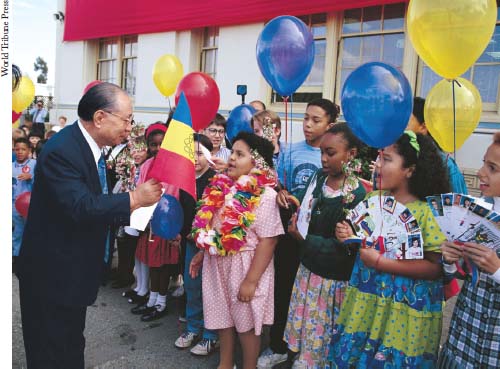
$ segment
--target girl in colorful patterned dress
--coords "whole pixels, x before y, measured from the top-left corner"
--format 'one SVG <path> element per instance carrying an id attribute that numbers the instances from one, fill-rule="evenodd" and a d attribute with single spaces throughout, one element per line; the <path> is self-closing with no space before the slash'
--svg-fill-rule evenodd
<path id="1" fill-rule="evenodd" d="M 288 345 L 289 352 L 287 361 L 275 366 L 277 368 L 291 368 L 294 360 L 293 368 L 306 368 L 323 369 L 327 367 L 328 350 L 331 339 L 334 320 L 339 312 L 346 286 L 351 274 L 356 254 L 336 239 L 334 233 L 336 223 L 345 219 L 345 209 L 353 209 L 364 197 L 366 192 L 358 180 L 351 165 L 356 162 L 355 158 L 362 144 L 345 123 L 337 123 L 325 133 L 321 142 L 321 160 L 322 168 L 311 177 L 305 191 L 300 198 L 302 202 L 299 213 L 300 229 L 308 234 L 304 237 L 297 226 L 297 215 L 293 216 L 288 229 L 289 234 L 299 241 L 301 263 L 297 272 L 291 298 L 284 338 Z"/>
<path id="2" fill-rule="evenodd" d="M 467 243 L 461 246 L 446 241 L 442 246 L 442 250 L 445 274 L 453 276 L 457 269 L 455 263 L 465 256 L 469 258 L 480 268 L 478 284 L 474 285 L 469 277 L 465 280 L 460 294 L 456 302 L 450 325 L 449 335 L 440 355 L 438 369 L 453 369 L 500 368 L 500 249 L 494 250 L 475 243 Z M 484 163 L 478 174 L 481 185 L 482 195 L 489 197 L 493 200 L 493 210 L 500 214 L 500 131 L 494 135 L 494 143 L 487 149 L 484 159 Z"/>
<path id="3" fill-rule="evenodd" d="M 203 263 L 202 280 L 204 320 L 205 328 L 218 330 L 220 342 L 220 358 L 219 369 L 233 369 L 233 359 L 235 330 L 238 334 L 243 351 L 243 369 L 255 369 L 260 346 L 260 337 L 263 325 L 273 323 L 274 273 L 272 258 L 278 235 L 284 233 L 276 200 L 277 193 L 273 189 L 276 183 L 273 167 L 273 145 L 267 140 L 250 133 L 241 133 L 234 139 L 227 171 L 214 176 L 205 190 L 194 221 L 192 233 L 198 247 L 202 249 L 191 261 L 190 274 L 194 279 Z"/>
<path id="4" fill-rule="evenodd" d="M 376 164 L 378 173 L 377 186 L 409 209 L 420 227 L 424 243 L 424 260 L 393 260 L 385 258 L 375 248 L 361 248 L 357 257 L 339 316 L 335 324 L 330 357 L 334 368 L 406 368 L 411 369 L 434 368 L 441 334 L 443 293 L 440 247 L 445 238 L 424 198 L 429 195 L 448 192 L 449 186 L 445 169 L 436 147 L 428 137 L 407 131 L 392 145 L 380 151 L 380 159 Z M 336 224 L 337 239 L 344 240 L 352 235 L 352 228 L 345 222 Z M 381 196 L 381 192 L 372 192 L 366 197 Z"/>

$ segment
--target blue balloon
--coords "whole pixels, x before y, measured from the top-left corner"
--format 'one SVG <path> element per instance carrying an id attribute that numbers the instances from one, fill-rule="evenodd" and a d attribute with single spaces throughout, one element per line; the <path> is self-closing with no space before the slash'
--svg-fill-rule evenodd
<path id="1" fill-rule="evenodd" d="M 234 108 L 231 112 L 228 118 L 226 128 L 227 137 L 231 142 L 237 135 L 237 134 L 243 131 L 252 133 L 254 132 L 251 126 L 251 119 L 253 115 L 256 111 L 256 109 L 250 105 L 243 104 Z"/>
<path id="2" fill-rule="evenodd" d="M 405 75 L 394 67 L 380 62 L 370 62 L 362 65 L 353 71 L 346 79 L 341 96 L 341 104 L 345 119 L 355 135 L 368 145 L 377 148 L 384 148 L 394 143 L 403 133 L 408 123 L 413 107 L 413 99 L 411 87 Z"/>
<path id="3" fill-rule="evenodd" d="M 151 225 L 153 234 L 157 235 L 164 239 L 170 240 L 175 238 L 179 233 L 183 225 L 184 217 L 183 209 L 178 200 L 174 196 L 167 194 L 163 194 L 157 206 L 154 211 L 151 222 Z"/>
<path id="4" fill-rule="evenodd" d="M 261 73 L 274 90 L 284 97 L 293 94 L 302 84 L 310 73 L 314 60 L 315 49 L 314 46 L 314 38 L 307 25 L 298 18 L 291 16 L 280 16 L 271 20 L 264 28 L 259 36 L 256 47 L 256 52 L 257 60 Z"/>

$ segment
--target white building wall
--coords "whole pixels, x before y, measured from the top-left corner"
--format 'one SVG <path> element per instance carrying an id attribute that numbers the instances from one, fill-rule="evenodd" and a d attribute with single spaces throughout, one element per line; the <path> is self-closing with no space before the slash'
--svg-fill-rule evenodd
<path id="1" fill-rule="evenodd" d="M 247 85 L 247 95 L 245 100 L 246 104 L 255 99 L 264 99 L 267 93 L 267 85 L 261 75 L 256 58 L 256 44 L 264 23 L 254 24 L 221 28 L 219 31 L 219 45 L 217 65 L 217 75 L 216 80 L 220 90 L 221 96 L 220 110 L 227 111 L 231 110 L 241 103 L 241 96 L 236 94 L 236 85 Z"/>

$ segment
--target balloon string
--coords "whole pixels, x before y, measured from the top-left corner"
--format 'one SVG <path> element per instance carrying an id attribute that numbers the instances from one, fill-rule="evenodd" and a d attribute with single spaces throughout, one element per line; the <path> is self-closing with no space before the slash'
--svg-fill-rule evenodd
<path id="1" fill-rule="evenodd" d="M 285 146 L 288 150 L 289 147 L 288 142 L 288 97 L 283 97 L 283 99 L 285 107 Z M 284 176 L 283 180 L 284 182 L 283 184 L 286 189 L 289 190 L 287 187 L 287 174 L 288 168 L 285 162 L 283 176 Z M 291 163 L 291 151 L 289 154 L 290 161 Z"/>
<path id="2" fill-rule="evenodd" d="M 292 128 L 293 120 L 293 94 L 291 94 L 290 97 L 290 139 L 289 137 L 290 144 L 290 148 L 293 142 L 293 126 Z M 292 170 L 292 160 L 291 153 L 290 151 L 289 162 L 289 168 L 291 172 Z"/>
<path id="3" fill-rule="evenodd" d="M 383 207 L 382 200 L 382 174 L 380 173 L 378 173 L 378 177 L 380 178 L 379 195 L 379 204 L 381 220 L 381 231 L 380 235 L 382 235 L 382 231 L 384 226 L 384 219 L 382 211 Z M 383 147 L 380 151 L 380 156 L 379 160 L 383 160 L 383 156 L 384 150 Z"/>
<path id="4" fill-rule="evenodd" d="M 456 160 L 456 118 L 455 99 L 455 87 L 456 80 L 453 80 L 452 83 L 452 87 L 453 107 L 453 155 L 455 162 Z"/>

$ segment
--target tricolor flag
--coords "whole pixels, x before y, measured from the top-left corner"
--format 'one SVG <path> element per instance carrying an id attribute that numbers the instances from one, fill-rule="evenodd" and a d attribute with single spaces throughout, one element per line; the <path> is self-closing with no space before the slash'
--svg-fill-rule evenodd
<path id="1" fill-rule="evenodd" d="M 147 176 L 175 186 L 189 193 L 196 200 L 196 189 L 194 159 L 194 143 L 191 116 L 189 106 L 185 97 L 184 93 L 181 93 L 175 112 L 162 142 L 160 149 L 155 158 Z"/>

